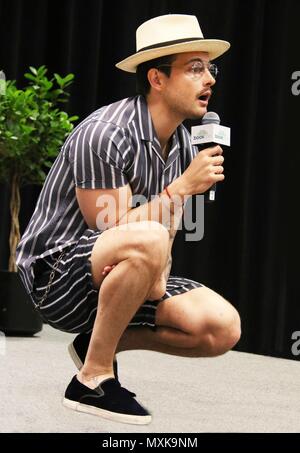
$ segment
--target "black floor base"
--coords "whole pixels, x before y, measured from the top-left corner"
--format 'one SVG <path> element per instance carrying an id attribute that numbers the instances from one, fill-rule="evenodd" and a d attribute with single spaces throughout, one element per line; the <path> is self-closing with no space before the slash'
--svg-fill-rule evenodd
<path id="1" fill-rule="evenodd" d="M 17 273 L 5 271 L 0 271 L 0 330 L 7 335 L 30 336 L 42 330 L 43 321 L 39 315 L 34 309 L 30 300 L 23 286 Z"/>

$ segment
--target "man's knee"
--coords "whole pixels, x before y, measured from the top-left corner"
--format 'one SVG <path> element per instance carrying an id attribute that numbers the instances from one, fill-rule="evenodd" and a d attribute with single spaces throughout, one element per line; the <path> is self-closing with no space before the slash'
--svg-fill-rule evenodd
<path id="1" fill-rule="evenodd" d="M 241 334 L 241 323 L 239 315 L 235 308 L 231 306 L 223 317 L 217 317 L 208 319 L 204 328 L 199 336 L 195 336 L 194 348 L 199 351 L 199 355 L 214 356 L 222 355 L 232 349 L 236 345 L 240 338 Z M 204 350 L 206 354 L 203 354 Z"/>
<path id="2" fill-rule="evenodd" d="M 156 269 L 159 274 L 165 266 L 167 258 L 169 242 L 169 235 L 168 231 L 164 226 L 157 222 L 151 221 L 147 221 L 147 228 L 139 232 L 135 239 L 134 244 L 131 250 L 131 257 L 143 257 L 148 264 Z"/>
<path id="3" fill-rule="evenodd" d="M 239 315 L 237 311 L 232 306 L 231 313 L 227 315 L 223 322 L 218 322 L 214 328 L 213 327 L 211 332 L 212 338 L 212 355 L 220 355 L 225 353 L 233 348 L 237 344 L 240 339 L 241 335 L 241 323 Z"/>
<path id="4" fill-rule="evenodd" d="M 94 245 L 90 259 L 91 263 L 92 278 L 94 287 L 98 289 L 104 280 L 103 269 L 107 266 L 116 266 L 123 261 L 128 260 L 132 268 L 141 266 L 147 270 L 148 268 L 148 274 L 152 276 L 151 280 L 158 278 L 167 259 L 168 241 L 169 235 L 167 229 L 157 222 L 142 221 L 124 225 L 106 230 L 98 237 Z"/>

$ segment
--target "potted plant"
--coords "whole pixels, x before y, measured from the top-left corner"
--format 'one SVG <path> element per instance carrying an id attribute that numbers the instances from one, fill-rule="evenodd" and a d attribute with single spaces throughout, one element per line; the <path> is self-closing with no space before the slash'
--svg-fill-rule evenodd
<path id="1" fill-rule="evenodd" d="M 59 151 L 60 147 L 73 128 L 73 122 L 79 118 L 75 116 L 70 116 L 59 107 L 61 103 L 67 102 L 69 94 L 65 89 L 73 82 L 74 74 L 69 74 L 65 77 L 55 74 L 50 80 L 46 75 L 48 70 L 44 65 L 38 68 L 30 67 L 25 77 L 28 81 L 27 86 L 22 89 L 18 89 L 15 81 L 7 81 L 3 89 L 3 76 L 0 94 L 0 182 L 8 184 L 11 192 L 10 199 L 10 206 L 11 224 L 9 240 L 10 254 L 8 266 L 8 270 L 0 271 L 0 329 L 6 333 L 16 332 L 21 333 L 27 333 L 25 316 L 31 316 L 31 324 L 37 326 L 29 329 L 31 334 L 41 330 L 41 320 L 28 303 L 23 303 L 23 299 L 29 300 L 16 272 L 16 248 L 20 239 L 19 215 L 20 211 L 20 187 L 29 184 L 43 184 L 47 171 L 51 166 Z"/>

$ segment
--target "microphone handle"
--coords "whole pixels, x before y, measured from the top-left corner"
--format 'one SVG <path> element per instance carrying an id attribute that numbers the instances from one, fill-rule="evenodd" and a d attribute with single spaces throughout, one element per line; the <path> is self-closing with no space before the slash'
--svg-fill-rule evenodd
<path id="1" fill-rule="evenodd" d="M 214 201 L 215 201 L 216 185 L 216 183 L 214 183 L 204 194 L 204 202 L 206 203 L 210 203 Z"/>
<path id="2" fill-rule="evenodd" d="M 214 201 L 215 201 L 215 197 L 217 184 L 215 182 L 204 194 L 204 202 L 206 203 L 210 203 Z M 206 149 L 206 148 L 213 147 L 217 145 L 217 143 L 209 142 L 211 143 L 207 143 L 203 144 L 199 147 L 198 148 L 199 150 Z"/>

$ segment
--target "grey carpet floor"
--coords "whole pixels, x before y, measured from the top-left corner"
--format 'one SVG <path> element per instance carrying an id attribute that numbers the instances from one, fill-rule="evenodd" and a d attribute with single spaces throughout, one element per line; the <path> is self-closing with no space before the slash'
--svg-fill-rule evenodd
<path id="1" fill-rule="evenodd" d="M 140 432 L 151 433 L 177 432 L 181 433 L 210 432 L 300 432 L 300 362 L 231 351 L 221 357 L 194 359 L 177 357 L 146 351 L 129 351 L 119 355 L 120 380 L 124 386 L 137 393 L 139 400 L 153 413 L 153 422 L 145 427 L 111 422 L 91 415 L 75 412 L 62 406 L 61 402 L 66 386 L 76 371 L 66 349 L 73 336 L 55 330 L 45 325 L 43 331 L 34 337 L 25 338 L 9 337 L 2 340 L 0 347 L 0 419 L 0 432 L 55 432 L 136 433 Z"/>

